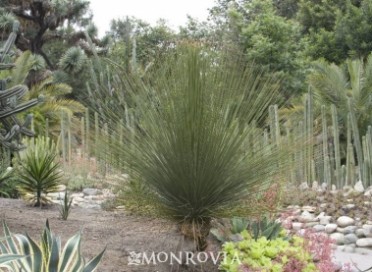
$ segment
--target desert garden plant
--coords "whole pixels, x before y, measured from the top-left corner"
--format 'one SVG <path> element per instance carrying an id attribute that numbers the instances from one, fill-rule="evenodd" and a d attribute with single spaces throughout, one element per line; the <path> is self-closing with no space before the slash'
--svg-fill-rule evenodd
<path id="1" fill-rule="evenodd" d="M 245 271 L 304 271 L 309 272 L 314 271 L 326 272 L 331 271 L 335 271 L 336 267 L 331 258 L 331 248 L 332 242 L 325 234 L 313 233 L 308 233 L 303 237 L 295 235 L 289 237 L 280 235 L 274 239 L 270 240 L 263 236 L 256 240 L 252 237 L 248 231 L 241 232 L 243 240 L 235 243 L 229 242 L 224 244 L 223 249 L 226 254 L 220 265 L 221 270 L 230 272 Z"/>
<path id="2" fill-rule="evenodd" d="M 275 181 L 280 182 L 284 170 L 290 167 L 288 158 L 296 144 L 292 142 L 290 147 L 270 141 L 265 146 L 260 145 L 263 134 L 259 126 L 264 124 L 269 105 L 277 102 L 278 94 L 279 80 L 268 76 L 262 77 L 261 72 L 249 65 L 240 63 L 237 58 L 217 58 L 206 50 L 190 46 L 178 50 L 176 54 L 171 56 L 158 67 L 154 66 L 145 76 L 141 78 L 124 74 L 119 77 L 122 83 L 121 88 L 115 95 L 121 94 L 123 100 L 128 99 L 133 101 L 131 109 L 108 107 L 97 109 L 111 118 L 106 120 L 109 133 L 102 140 L 104 145 L 101 152 L 106 152 L 111 164 L 129 174 L 136 188 L 126 196 L 126 201 L 135 200 L 140 209 L 144 207 L 153 207 L 152 214 L 171 217 L 181 223 L 181 231 L 186 235 L 195 239 L 197 249 L 202 250 L 206 247 L 206 238 L 209 232 L 211 219 L 217 217 L 247 216 L 262 212 L 262 207 L 252 203 Z"/>
<path id="3" fill-rule="evenodd" d="M 0 261 L 1 263 L 2 258 L 9 257 L 10 260 L 5 264 L 9 271 L 42 272 L 49 272 L 53 271 L 60 272 L 67 272 L 71 271 L 78 272 L 89 272 L 94 271 L 100 262 L 105 251 L 105 249 L 100 253 L 88 262 L 85 261 L 80 252 L 81 235 L 78 233 L 68 239 L 63 249 L 61 246 L 61 242 L 60 238 L 54 235 L 51 230 L 48 221 L 47 221 L 39 243 L 35 242 L 29 235 L 11 234 L 7 225 L 5 222 L 3 222 L 4 238 L 0 243 L 0 251 L 1 249 Z M 12 260 L 10 258 L 15 258 L 23 255 L 23 258 Z"/>
<path id="4" fill-rule="evenodd" d="M 20 154 L 20 165 L 18 173 L 19 177 L 19 188 L 26 198 L 29 197 L 31 202 L 36 206 L 40 206 L 47 201 L 46 195 L 51 192 L 55 191 L 61 179 L 62 175 L 59 168 L 59 163 L 57 160 L 57 151 L 55 143 L 48 138 L 44 137 L 39 137 L 29 142 L 28 149 Z"/>
<path id="5" fill-rule="evenodd" d="M 61 203 L 59 209 L 60 216 L 62 220 L 67 220 L 69 215 L 71 211 L 71 208 L 73 199 L 68 192 L 66 188 L 64 195 L 63 200 L 61 200 Z"/>

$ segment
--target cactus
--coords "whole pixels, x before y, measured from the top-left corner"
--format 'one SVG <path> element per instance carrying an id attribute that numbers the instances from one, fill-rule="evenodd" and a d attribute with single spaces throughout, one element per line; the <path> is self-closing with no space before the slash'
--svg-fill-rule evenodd
<path id="1" fill-rule="evenodd" d="M 335 159 L 334 157 L 335 167 L 335 173 L 336 185 L 339 189 L 341 186 L 341 160 L 340 151 L 339 132 L 339 128 L 338 124 L 337 111 L 336 106 L 332 104 L 331 108 L 332 116 L 332 127 L 333 133 L 334 151 Z"/>
<path id="2" fill-rule="evenodd" d="M 66 149 L 65 132 L 65 124 L 64 113 L 65 112 L 61 111 L 61 135 L 60 133 L 61 143 L 62 155 L 63 163 L 67 162 L 66 161 Z"/>
<path id="3" fill-rule="evenodd" d="M 349 112 L 347 119 L 347 149 L 346 168 L 346 172 L 345 185 L 351 185 L 351 184 L 354 180 L 354 168 L 355 164 L 354 157 L 354 152 L 351 140 L 352 135 L 351 128 L 351 123 L 352 123 L 351 119 L 351 115 Z"/>
<path id="4" fill-rule="evenodd" d="M 321 109 L 322 125 L 322 129 L 323 149 L 323 180 L 327 185 L 329 189 L 331 186 L 331 169 L 329 156 L 328 143 L 328 134 L 327 130 L 328 130 L 326 119 L 325 105 L 322 105 Z"/>
<path id="5" fill-rule="evenodd" d="M 348 100 L 349 112 L 351 120 L 351 127 L 353 135 L 353 140 L 355 147 L 358 163 L 358 171 L 359 179 L 362 179 L 363 175 L 363 166 L 362 168 L 363 162 L 363 155 L 362 148 L 357 121 L 354 111 L 351 99 L 349 98 Z M 362 180 L 364 186 L 366 185 L 364 180 L 363 182 Z"/>
<path id="6" fill-rule="evenodd" d="M 89 147 L 90 125 L 89 111 L 88 108 L 86 108 L 85 113 L 85 123 L 86 127 L 85 138 L 85 152 L 88 159 L 89 159 L 90 155 L 89 153 L 90 153 Z"/>
<path id="7" fill-rule="evenodd" d="M 32 120 L 32 115 L 28 115 L 22 125 L 15 115 L 15 114 L 23 111 L 39 103 L 39 99 L 35 99 L 18 104 L 17 102 L 24 96 L 28 89 L 25 85 L 17 85 L 7 89 L 6 87 L 8 79 L 4 79 L 0 81 L 0 121 L 3 125 L 0 134 L 0 142 L 3 146 L 11 151 L 18 151 L 24 147 L 21 142 L 21 135 L 32 136 L 34 135 L 33 131 L 28 129 Z M 0 70 L 10 69 L 15 65 L 4 62 L 9 54 L 12 47 L 17 36 L 17 32 L 19 27 L 19 22 L 16 21 L 13 25 L 13 29 L 8 39 L 0 52 Z"/>

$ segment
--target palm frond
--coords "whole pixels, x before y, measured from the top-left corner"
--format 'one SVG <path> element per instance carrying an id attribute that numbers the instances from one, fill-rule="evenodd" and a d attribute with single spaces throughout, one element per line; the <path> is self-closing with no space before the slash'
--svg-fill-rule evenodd
<path id="1" fill-rule="evenodd" d="M 14 86 L 20 84 L 24 84 L 25 80 L 27 77 L 31 69 L 33 63 L 32 60 L 32 53 L 29 51 L 25 51 L 18 57 L 15 63 L 15 67 L 12 69 L 11 74 L 11 81 L 10 86 Z"/>

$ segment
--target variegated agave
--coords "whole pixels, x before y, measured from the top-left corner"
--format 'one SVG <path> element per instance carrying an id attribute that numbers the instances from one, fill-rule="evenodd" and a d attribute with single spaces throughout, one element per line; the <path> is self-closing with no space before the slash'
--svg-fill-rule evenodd
<path id="1" fill-rule="evenodd" d="M 4 221 L 3 226 L 5 236 L 1 242 L 0 240 L 0 248 L 1 252 L 0 257 L 0 268 L 2 267 L 6 268 L 10 271 L 41 272 L 50 272 L 48 271 L 65 272 L 69 271 L 78 272 L 90 272 L 95 270 L 101 260 L 104 253 L 105 249 L 99 254 L 87 263 L 81 255 L 80 250 L 81 235 L 78 233 L 71 237 L 66 243 L 62 251 L 61 246 L 61 240 L 51 232 L 48 220 L 42 235 L 40 244 L 37 244 L 32 238 L 27 235 L 15 234 L 11 234 L 7 225 Z"/>

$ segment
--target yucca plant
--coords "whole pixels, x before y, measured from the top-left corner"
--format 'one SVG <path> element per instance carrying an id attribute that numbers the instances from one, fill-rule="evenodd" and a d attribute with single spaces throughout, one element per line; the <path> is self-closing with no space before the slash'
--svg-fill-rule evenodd
<path id="1" fill-rule="evenodd" d="M 158 67 L 154 66 L 145 77 L 139 78 L 121 75 L 123 98 L 132 101 L 133 109 L 106 107 L 99 109 L 111 118 L 107 121 L 110 130 L 107 137 L 102 137 L 103 145 L 102 152 L 107 151 L 107 158 L 115 158 L 109 162 L 123 171 L 128 171 L 134 184 L 139 184 L 126 197 L 127 201 L 135 199 L 139 206 L 153 207 L 152 214 L 171 217 L 181 222 L 181 231 L 186 235 L 194 237 L 198 250 L 205 249 L 211 218 L 218 217 L 246 216 L 262 212 L 263 207 L 252 204 L 272 182 L 280 182 L 283 169 L 288 169 L 292 151 L 283 144 L 269 143 L 265 146 L 260 145 L 264 133 L 256 126 L 263 125 L 269 105 L 277 102 L 279 81 L 268 76 L 262 77 L 260 72 L 247 65 L 240 65 L 238 59 L 214 58 L 208 52 L 198 48 L 178 49 L 178 51 Z M 121 131 L 115 135 L 115 130 L 119 126 Z"/>
<path id="2" fill-rule="evenodd" d="M 40 206 L 47 201 L 46 195 L 51 192 L 55 192 L 62 175 L 59 168 L 59 163 L 57 160 L 57 151 L 55 143 L 48 138 L 44 137 L 39 137 L 30 141 L 29 140 L 28 148 L 20 154 L 20 166 L 18 170 L 19 182 L 19 189 L 25 196 L 30 198 L 29 200 L 36 206 Z"/>
<path id="3" fill-rule="evenodd" d="M 0 259 L 0 265 L 3 258 L 8 257 L 9 259 L 3 266 L 14 272 L 22 271 L 27 272 L 49 272 L 53 271 L 58 272 L 90 272 L 95 270 L 100 262 L 105 251 L 105 249 L 99 254 L 86 263 L 80 252 L 81 235 L 78 233 L 71 237 L 66 243 L 62 250 L 60 238 L 54 235 L 50 229 L 48 221 L 46 221 L 46 225 L 42 234 L 40 243 L 35 242 L 29 235 L 11 234 L 9 229 L 4 221 L 3 225 L 5 240 L 0 242 L 0 248 L 1 252 Z"/>

